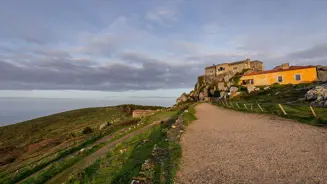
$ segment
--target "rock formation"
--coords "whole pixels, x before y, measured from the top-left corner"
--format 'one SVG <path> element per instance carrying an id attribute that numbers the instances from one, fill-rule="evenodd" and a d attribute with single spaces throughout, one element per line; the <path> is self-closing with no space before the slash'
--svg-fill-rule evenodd
<path id="1" fill-rule="evenodd" d="M 183 93 L 180 97 L 176 99 L 176 104 L 177 104 L 188 101 L 209 101 L 210 97 L 218 97 L 222 98 L 233 97 L 239 95 L 240 93 L 238 92 L 239 88 L 237 87 L 240 76 L 240 73 L 226 72 L 226 73 L 216 76 L 199 76 L 193 90 L 188 94 Z"/>
<path id="2" fill-rule="evenodd" d="M 323 106 L 327 106 L 327 84 L 323 84 L 318 86 L 308 91 L 305 96 L 306 100 L 312 101 L 311 104 L 314 105 Z"/>

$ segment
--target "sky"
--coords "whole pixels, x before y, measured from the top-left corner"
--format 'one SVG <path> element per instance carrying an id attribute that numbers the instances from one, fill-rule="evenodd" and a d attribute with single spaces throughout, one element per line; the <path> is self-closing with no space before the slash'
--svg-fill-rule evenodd
<path id="1" fill-rule="evenodd" d="M 122 98 L 126 96 L 134 97 L 178 97 L 180 93 L 189 91 L 194 85 L 198 76 L 203 74 L 205 66 L 226 62 L 242 60 L 246 58 L 263 61 L 267 70 L 285 61 L 293 65 L 327 65 L 327 1 L 323 0 L 211 0 L 154 0 L 55 0 L 51 1 L 37 0 L 2 0 L 0 8 L 0 97 L 5 98 L 25 97 L 34 98 L 84 98 L 95 97 L 104 98 L 108 96 Z"/>

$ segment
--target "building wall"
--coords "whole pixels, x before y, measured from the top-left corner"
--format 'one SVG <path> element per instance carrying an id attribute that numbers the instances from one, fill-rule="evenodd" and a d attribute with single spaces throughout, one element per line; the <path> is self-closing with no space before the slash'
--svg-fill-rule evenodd
<path id="1" fill-rule="evenodd" d="M 216 75 L 215 71 L 216 67 L 214 66 L 210 67 L 205 68 L 205 75 L 207 76 Z"/>
<path id="2" fill-rule="evenodd" d="M 259 61 L 251 61 L 250 66 L 251 69 L 257 71 L 263 71 L 264 70 L 264 66 L 263 62 Z"/>
<path id="3" fill-rule="evenodd" d="M 205 75 L 208 76 L 212 76 L 214 75 L 219 76 L 219 75 L 227 73 L 227 72 L 240 73 L 245 69 L 251 69 L 251 67 L 256 67 L 257 69 L 255 70 L 260 71 L 264 70 L 263 69 L 263 63 L 259 61 L 255 61 L 251 62 L 250 59 L 245 59 L 247 60 L 235 62 L 229 63 L 220 64 L 215 66 L 212 66 L 205 68 Z"/>
<path id="4" fill-rule="evenodd" d="M 250 60 L 246 60 L 244 61 L 236 62 L 223 64 L 217 65 L 216 66 L 216 75 L 220 75 L 230 71 L 234 73 L 239 73 L 243 71 L 245 69 L 249 69 L 250 67 Z M 220 70 L 223 68 L 224 68 L 224 70 Z"/>
<path id="5" fill-rule="evenodd" d="M 216 72 L 216 76 L 223 74 L 229 71 L 230 71 L 230 69 L 229 64 L 225 63 L 227 64 L 222 64 L 216 65 L 216 69 L 215 67 Z"/>
<path id="6" fill-rule="evenodd" d="M 153 110 L 134 110 L 132 116 L 133 118 L 134 116 L 134 118 L 147 116 L 152 114 L 157 111 Z"/>
<path id="7" fill-rule="evenodd" d="M 245 69 L 249 69 L 250 67 L 250 60 L 246 60 L 246 61 L 232 63 L 230 64 L 230 68 L 233 73 L 239 73 L 241 72 Z"/>
<path id="8" fill-rule="evenodd" d="M 293 84 L 306 83 L 310 82 L 317 81 L 317 71 L 315 67 L 311 68 L 309 68 L 293 70 L 283 71 L 278 71 L 273 73 L 269 73 L 253 75 L 245 76 L 241 77 L 240 81 L 240 85 L 242 85 L 242 81 L 245 80 L 249 80 L 253 79 L 253 84 L 244 85 L 244 86 L 255 85 L 253 86 L 258 86 L 271 85 L 275 83 L 284 84 Z M 299 81 L 295 80 L 295 76 L 296 74 L 300 74 L 301 76 L 301 80 Z M 278 82 L 278 76 L 282 76 L 283 78 L 283 82 Z"/>

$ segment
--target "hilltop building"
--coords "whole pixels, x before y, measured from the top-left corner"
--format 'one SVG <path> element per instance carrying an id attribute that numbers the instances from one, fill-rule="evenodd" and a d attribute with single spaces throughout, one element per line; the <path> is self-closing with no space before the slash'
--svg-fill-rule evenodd
<path id="1" fill-rule="evenodd" d="M 236 73 L 240 73 L 244 70 L 249 69 L 256 71 L 263 71 L 264 67 L 263 62 L 257 60 L 253 61 L 250 61 L 250 59 L 246 59 L 246 60 L 235 62 L 230 63 L 226 63 L 210 66 L 205 68 L 205 76 L 217 76 L 226 73 L 231 72 L 235 74 Z"/>
<path id="2" fill-rule="evenodd" d="M 243 75 L 240 80 L 240 85 L 247 86 L 260 86 L 271 85 L 275 83 L 284 84 L 293 84 L 306 83 L 313 82 L 318 80 L 318 76 L 317 67 L 315 66 L 289 66 L 288 62 L 281 65 L 276 67 L 272 70 L 268 70 L 259 72 L 253 72 L 246 74 Z"/>

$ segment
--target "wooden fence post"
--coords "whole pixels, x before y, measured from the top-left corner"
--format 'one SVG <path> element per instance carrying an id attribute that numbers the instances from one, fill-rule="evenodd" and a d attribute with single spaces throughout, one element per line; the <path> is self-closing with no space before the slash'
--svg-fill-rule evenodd
<path id="1" fill-rule="evenodd" d="M 261 104 L 257 104 L 261 111 L 264 112 L 261 106 L 259 105 Z"/>
<path id="2" fill-rule="evenodd" d="M 12 178 L 13 180 L 17 174 L 19 170 L 17 170 Z"/>
<path id="3" fill-rule="evenodd" d="M 240 107 L 237 102 L 236 105 L 239 109 Z"/>
<path id="4" fill-rule="evenodd" d="M 229 101 L 230 104 L 232 108 L 234 108 L 233 104 Z"/>
<path id="5" fill-rule="evenodd" d="M 246 105 L 245 103 L 244 105 L 245 109 L 248 110 L 247 106 Z"/>
<path id="6" fill-rule="evenodd" d="M 284 109 L 281 104 L 278 104 L 278 105 L 284 114 L 285 115 L 287 115 L 286 111 Z"/>
<path id="7" fill-rule="evenodd" d="M 312 106 L 309 106 L 312 113 L 314 117 L 317 117 L 315 112 Z"/>
<path id="8" fill-rule="evenodd" d="M 221 101 L 222 105 L 225 106 L 224 102 L 223 101 L 222 99 Z"/>

